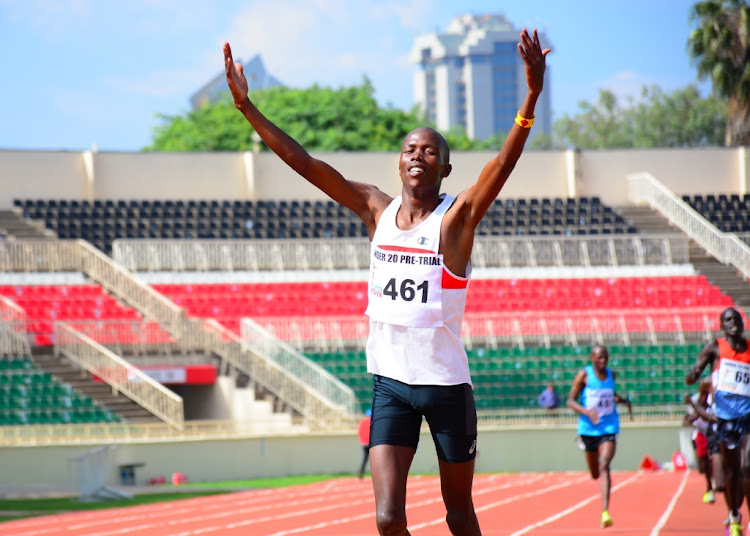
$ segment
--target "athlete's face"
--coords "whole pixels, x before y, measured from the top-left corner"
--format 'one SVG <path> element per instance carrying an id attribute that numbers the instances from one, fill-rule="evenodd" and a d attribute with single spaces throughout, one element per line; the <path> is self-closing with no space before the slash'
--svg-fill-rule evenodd
<path id="1" fill-rule="evenodd" d="M 721 320 L 721 328 L 727 337 L 735 337 L 743 334 L 744 328 L 743 320 L 738 312 L 734 308 L 729 308 L 722 312 L 720 320 Z"/>
<path id="2" fill-rule="evenodd" d="M 440 187 L 441 180 L 450 173 L 451 165 L 445 162 L 447 147 L 443 138 L 436 132 L 431 129 L 421 128 L 413 131 L 407 135 L 403 143 L 399 163 L 399 173 L 404 184 L 411 189 Z"/>
<path id="3" fill-rule="evenodd" d="M 602 370 L 606 369 L 608 362 L 609 356 L 608 351 L 605 347 L 601 346 L 595 346 L 592 350 L 590 356 L 591 362 L 595 369 Z"/>

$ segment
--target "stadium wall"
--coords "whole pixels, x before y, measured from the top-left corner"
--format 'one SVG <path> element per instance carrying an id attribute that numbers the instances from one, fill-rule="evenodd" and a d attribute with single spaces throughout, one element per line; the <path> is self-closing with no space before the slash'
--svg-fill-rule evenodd
<path id="1" fill-rule="evenodd" d="M 0 209 L 10 208 L 13 198 L 79 199 L 324 199 L 325 195 L 301 179 L 272 153 L 149 153 L 22 151 L 0 150 Z M 580 195 L 598 196 L 609 205 L 626 204 L 626 174 L 647 171 L 679 195 L 715 192 L 744 194 L 747 189 L 747 175 L 750 153 L 743 148 L 712 148 L 708 149 L 673 149 L 574 151 L 526 151 L 500 197 L 564 197 Z M 313 155 L 328 162 L 349 179 L 371 183 L 394 195 L 401 189 L 397 171 L 398 155 L 394 153 L 352 153 L 338 152 Z M 495 152 L 456 152 L 452 154 L 453 173 L 446 179 L 444 190 L 454 195 L 473 183 L 484 165 Z"/>
<path id="2" fill-rule="evenodd" d="M 174 472 L 184 473 L 192 482 L 234 480 L 309 474 L 353 474 L 358 470 L 362 453 L 355 431 L 348 433 L 318 435 L 261 437 L 248 439 L 230 439 L 222 438 L 177 442 L 157 442 L 138 444 L 124 444 L 112 451 L 106 471 L 104 483 L 111 486 L 120 484 L 118 465 L 144 463 L 136 471 L 136 485 L 148 485 L 151 478 L 163 475 L 169 480 Z M 586 471 L 583 453 L 578 449 L 574 425 L 538 426 L 480 430 L 476 471 L 480 473 L 538 471 Z M 5 447 L 0 449 L 1 487 L 38 487 L 74 489 L 78 465 L 68 461 L 95 447 L 82 445 L 53 447 Z M 636 470 L 644 456 L 648 455 L 661 462 L 668 462 L 684 441 L 679 440 L 681 433 L 690 431 L 675 424 L 639 425 L 624 423 L 613 465 L 613 470 Z M 412 467 L 413 474 L 437 474 L 438 466 L 431 435 L 423 433 Z"/>

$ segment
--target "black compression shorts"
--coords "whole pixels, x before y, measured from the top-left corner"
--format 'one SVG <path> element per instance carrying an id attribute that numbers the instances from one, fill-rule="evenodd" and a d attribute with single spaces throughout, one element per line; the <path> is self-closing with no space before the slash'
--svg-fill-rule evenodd
<path id="1" fill-rule="evenodd" d="M 462 463 L 476 458 L 477 420 L 473 391 L 470 385 L 464 384 L 447 386 L 435 385 L 408 385 L 392 379 L 375 375 L 370 442 L 371 448 L 380 445 L 393 445 L 417 448 L 423 416 L 428 423 L 439 459 L 451 463 Z"/>

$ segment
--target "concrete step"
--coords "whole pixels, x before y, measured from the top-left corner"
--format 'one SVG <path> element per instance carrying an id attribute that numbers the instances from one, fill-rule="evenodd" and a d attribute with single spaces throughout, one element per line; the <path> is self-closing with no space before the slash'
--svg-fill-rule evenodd
<path id="1" fill-rule="evenodd" d="M 75 364 L 66 358 L 52 355 L 49 349 L 43 347 L 35 350 L 32 356 L 35 365 L 41 369 L 51 373 L 56 381 L 70 385 L 75 391 L 92 399 L 97 405 L 111 410 L 120 418 L 127 421 L 136 420 L 140 422 L 159 422 L 160 420 L 147 410 L 122 394 L 115 394 L 108 384 L 95 381 L 90 373 L 81 369 Z"/>

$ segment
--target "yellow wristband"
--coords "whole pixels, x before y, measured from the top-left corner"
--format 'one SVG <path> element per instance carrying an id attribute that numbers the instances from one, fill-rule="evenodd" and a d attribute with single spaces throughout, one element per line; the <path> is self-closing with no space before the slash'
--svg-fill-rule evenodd
<path id="1" fill-rule="evenodd" d="M 521 116 L 519 111 L 515 119 L 515 123 L 521 127 L 524 128 L 529 128 L 533 125 L 535 117 L 533 115 L 532 117 L 528 119 Z"/>

